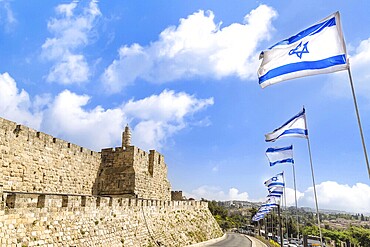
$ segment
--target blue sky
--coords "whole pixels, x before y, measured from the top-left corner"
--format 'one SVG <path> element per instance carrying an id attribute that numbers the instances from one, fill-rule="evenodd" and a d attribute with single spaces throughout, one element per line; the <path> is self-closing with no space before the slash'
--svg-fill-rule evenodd
<path id="1" fill-rule="evenodd" d="M 0 116 L 32 127 L 47 133 L 97 151 L 105 147 L 119 146 L 121 133 L 125 125 L 129 124 L 133 133 L 133 144 L 145 150 L 154 149 L 164 153 L 173 190 L 182 190 L 189 197 L 223 200 L 229 199 L 262 201 L 268 192 L 262 182 L 281 171 L 286 172 L 288 204 L 293 205 L 293 183 L 291 167 L 282 165 L 270 168 L 264 153 L 269 146 L 294 145 L 299 206 L 313 206 L 312 184 L 307 145 L 304 139 L 282 139 L 271 145 L 264 142 L 264 134 L 271 131 L 299 112 L 304 104 L 306 111 L 320 208 L 364 212 L 368 212 L 370 207 L 370 187 L 347 72 L 314 76 L 292 80 L 261 89 L 257 81 L 258 55 L 263 49 L 302 30 L 336 11 L 340 11 L 342 24 L 356 89 L 366 143 L 370 148 L 370 41 L 369 16 L 370 2 L 364 1 L 266 1 L 56 1 L 10 1 L 0 0 Z"/>

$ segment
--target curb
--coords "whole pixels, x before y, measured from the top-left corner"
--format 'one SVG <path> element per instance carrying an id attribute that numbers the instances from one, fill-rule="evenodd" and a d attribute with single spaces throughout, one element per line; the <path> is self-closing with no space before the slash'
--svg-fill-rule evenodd
<path id="1" fill-rule="evenodd" d="M 259 240 L 251 236 L 247 236 L 246 234 L 246 236 L 252 243 L 252 247 L 256 247 L 263 246 L 261 247 L 266 247 L 268 246 Z"/>
<path id="2" fill-rule="evenodd" d="M 210 244 L 218 242 L 226 238 L 226 233 L 221 237 L 217 238 L 202 242 L 186 246 L 187 247 L 199 247 Z"/>

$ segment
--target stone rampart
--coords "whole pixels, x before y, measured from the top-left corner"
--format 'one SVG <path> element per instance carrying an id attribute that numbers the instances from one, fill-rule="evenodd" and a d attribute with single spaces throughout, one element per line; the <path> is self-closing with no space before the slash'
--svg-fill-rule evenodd
<path id="1" fill-rule="evenodd" d="M 101 162 L 101 154 L 65 141 L 16 123 L 0 118 L 0 181 L 3 181 L 4 190 L 12 191 L 33 192 L 53 193 L 82 194 L 91 195 L 93 188 Z"/>
<path id="2" fill-rule="evenodd" d="M 167 201 L 134 199 L 113 197 L 75 196 L 39 194 L 9 193 L 5 192 L 3 206 L 4 210 L 0 210 L 0 244 L 7 246 L 141 246 L 184 246 L 222 236 L 222 232 L 208 209 L 207 202 L 189 201 Z"/>
<path id="3" fill-rule="evenodd" d="M 147 198 L 161 200 L 171 200 L 171 187 L 167 177 L 167 166 L 164 161 L 164 156 L 154 150 L 152 150 L 148 153 L 134 146 L 128 146 L 124 148 L 120 147 L 103 149 L 101 154 L 102 158 L 102 164 L 100 168 L 97 180 L 97 189 L 99 195 L 123 195 L 128 197 Z"/>
<path id="4" fill-rule="evenodd" d="M 171 187 L 167 177 L 167 166 L 164 161 L 164 156 L 153 150 L 148 153 L 134 146 L 130 146 L 130 132 L 127 125 L 124 135 L 122 147 L 104 149 L 100 152 L 95 152 L 16 123 L 0 118 L 0 246 L 7 246 L 141 246 L 184 246 L 222 236 L 220 228 L 208 209 L 207 203 L 192 201 L 171 201 Z"/>

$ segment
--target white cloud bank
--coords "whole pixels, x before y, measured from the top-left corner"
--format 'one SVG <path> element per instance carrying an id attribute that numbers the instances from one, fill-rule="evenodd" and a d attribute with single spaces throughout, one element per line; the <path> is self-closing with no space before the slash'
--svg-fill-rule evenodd
<path id="1" fill-rule="evenodd" d="M 349 59 L 351 68 L 351 72 L 356 92 L 356 94 L 369 100 L 370 98 L 370 70 L 368 69 L 370 66 L 370 38 L 366 39 L 359 42 L 358 46 L 348 45 L 349 49 Z M 336 97 L 343 97 L 348 98 L 352 97 L 349 79 L 348 74 L 345 70 L 345 72 L 336 73 L 329 78 L 329 83 L 325 85 L 324 90 L 330 95 Z"/>
<path id="2" fill-rule="evenodd" d="M 326 209 L 341 210 L 349 212 L 364 213 L 370 212 L 370 186 L 366 184 L 361 183 L 357 183 L 352 186 L 345 184 L 339 184 L 333 181 L 327 181 L 320 184 L 316 185 L 317 195 L 318 199 L 319 209 Z M 314 207 L 313 187 L 310 187 L 305 191 L 304 196 L 299 202 L 300 205 Z"/>
<path id="3" fill-rule="evenodd" d="M 136 43 L 129 46 L 125 45 L 118 50 L 119 58 L 113 61 L 111 65 L 107 68 L 102 76 L 102 81 L 109 92 L 118 92 L 128 85 L 132 84 L 136 79 L 140 78 L 150 82 L 160 83 L 172 81 L 185 77 L 202 76 L 217 78 L 234 75 L 244 79 L 255 77 L 258 65 L 258 53 L 256 49 L 259 42 L 268 39 L 273 29 L 271 22 L 277 15 L 276 11 L 267 5 L 260 5 L 244 17 L 243 23 L 234 23 L 226 27 L 221 27 L 222 23 L 215 23 L 213 11 L 199 11 L 181 20 L 177 27 L 173 26 L 167 28 L 160 33 L 158 40 L 147 46 L 142 46 Z"/>
<path id="4" fill-rule="evenodd" d="M 51 19 L 48 23 L 48 30 L 55 36 L 51 38 L 47 38 L 42 47 L 42 57 L 45 59 L 54 63 L 46 78 L 47 81 L 65 84 L 81 83 L 87 81 L 91 73 L 85 57 L 79 50 L 88 45 L 92 41 L 94 23 L 101 13 L 95 1 L 91 1 L 88 6 L 79 8 L 80 7 L 78 2 L 73 2 L 69 4 L 61 4 L 56 7 L 55 10 L 59 17 Z"/>
<path id="5" fill-rule="evenodd" d="M 27 92 L 23 90 L 18 90 L 15 80 L 7 73 L 3 73 L 5 74 L 0 74 L 0 112 L 2 117 L 12 119 L 15 121 L 21 122 L 31 127 L 35 128 L 39 127 L 42 119 L 42 114 L 36 110 L 31 101 L 29 96 Z"/>
<path id="6" fill-rule="evenodd" d="M 213 98 L 205 99 L 198 99 L 194 96 L 183 93 L 176 93 L 173 91 L 164 90 L 160 95 L 153 95 L 144 99 L 136 101 L 131 100 L 123 106 L 123 111 L 131 118 L 139 120 L 133 131 L 133 141 L 140 147 L 149 147 L 153 143 L 157 143 L 156 148 L 161 149 L 166 140 L 166 136 L 170 136 L 187 126 L 186 117 L 190 116 L 194 113 L 199 111 L 214 103 Z"/>
<path id="7" fill-rule="evenodd" d="M 319 209 L 324 209 L 337 210 L 356 213 L 370 213 L 370 186 L 362 183 L 357 183 L 352 186 L 331 181 L 327 181 L 316 185 Z M 249 198 L 248 192 L 239 192 L 237 188 L 232 188 L 226 193 L 219 187 L 204 185 L 191 191 L 190 193 L 184 192 L 185 196 L 189 198 L 191 197 L 197 199 L 204 198 L 210 200 L 222 201 L 233 200 L 244 200 L 256 202 L 261 202 L 265 200 L 264 198 L 260 199 L 255 199 Z M 313 188 L 309 187 L 304 193 L 297 191 L 298 207 L 308 207 L 315 208 L 315 204 L 313 192 Z M 294 189 L 286 188 L 287 202 L 287 206 L 295 206 Z"/>
<path id="8" fill-rule="evenodd" d="M 203 198 L 209 200 L 223 201 L 234 200 L 247 201 L 251 201 L 247 192 L 239 192 L 239 190 L 235 188 L 231 188 L 227 191 L 229 192 L 224 192 L 220 187 L 203 185 L 204 186 L 202 186 L 191 191 L 190 193 L 184 192 L 184 195 L 188 198 L 194 198 L 199 200 L 199 199 Z"/>
<path id="9" fill-rule="evenodd" d="M 179 131 L 187 126 L 192 120 L 193 115 L 213 104 L 213 98 L 205 99 L 199 99 L 192 95 L 166 90 L 158 95 L 154 95 L 137 101 L 133 100 L 123 102 L 121 106 L 110 109 L 104 109 L 101 105 L 89 110 L 86 106 L 90 100 L 89 95 L 78 95 L 66 89 L 53 98 L 46 95 L 36 96 L 33 101 L 25 90 L 18 90 L 15 80 L 8 73 L 0 74 L 0 116 L 17 122 L 88 148 L 96 150 L 106 147 L 113 147 L 120 144 L 122 130 L 127 123 L 132 124 L 133 130 L 133 144 L 145 150 L 153 149 L 160 150 L 165 142 Z"/>

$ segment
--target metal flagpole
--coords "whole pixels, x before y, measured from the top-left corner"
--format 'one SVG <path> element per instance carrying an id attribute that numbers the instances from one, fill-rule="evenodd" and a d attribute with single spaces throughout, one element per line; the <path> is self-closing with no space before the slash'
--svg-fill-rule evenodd
<path id="1" fill-rule="evenodd" d="M 270 214 L 270 231 L 272 238 L 274 235 L 273 221 L 273 219 L 274 221 L 273 216 L 274 209 L 272 209 L 272 212 Z"/>
<path id="2" fill-rule="evenodd" d="M 312 178 L 314 193 L 315 202 L 317 218 L 319 231 L 320 236 L 320 240 L 321 246 L 323 246 L 322 235 L 322 233 L 320 223 L 320 217 L 319 213 L 317 196 L 315 183 L 313 166 L 311 150 L 309 136 L 307 133 L 307 138 L 308 150 L 310 159 L 310 163 Z M 304 115 L 306 127 L 307 131 L 308 131 L 306 116 Z"/>
<path id="3" fill-rule="evenodd" d="M 266 217 L 262 220 L 264 220 L 265 234 L 264 238 L 265 236 L 265 239 L 268 239 L 268 228 L 267 230 L 268 219 L 267 214 Z"/>
<path id="4" fill-rule="evenodd" d="M 260 224 L 260 220 L 258 220 L 258 236 L 262 236 L 260 234 L 260 228 L 261 230 Z"/>
<path id="5" fill-rule="evenodd" d="M 299 233 L 300 235 L 299 228 L 299 220 L 298 211 L 297 196 L 296 183 L 295 168 L 294 163 L 292 163 L 293 177 L 294 183 L 295 199 L 296 212 L 297 228 L 297 237 L 299 240 Z"/>
<path id="6" fill-rule="evenodd" d="M 285 186 L 284 184 L 283 190 L 284 192 L 283 191 L 284 197 L 285 213 L 286 222 L 285 226 L 286 224 L 286 230 L 287 236 L 289 239 L 288 223 L 287 207 L 286 198 L 286 193 Z M 285 183 L 285 177 L 283 172 L 283 179 L 285 185 Z"/>
<path id="7" fill-rule="evenodd" d="M 280 212 L 280 206 L 278 203 L 278 211 L 279 223 L 280 239 L 280 243 L 281 247 L 283 247 L 283 235 L 282 226 L 282 222 Z"/>
<path id="8" fill-rule="evenodd" d="M 362 129 L 358 107 L 356 98 L 354 86 L 353 82 L 350 68 L 349 61 L 348 62 L 348 72 L 350 81 L 351 89 L 353 97 L 355 108 L 356 114 L 360 132 L 362 143 L 363 148 L 366 162 L 368 171 L 369 179 L 370 177 L 370 169 L 368 157 L 367 153 L 366 148 L 364 137 Z"/>

